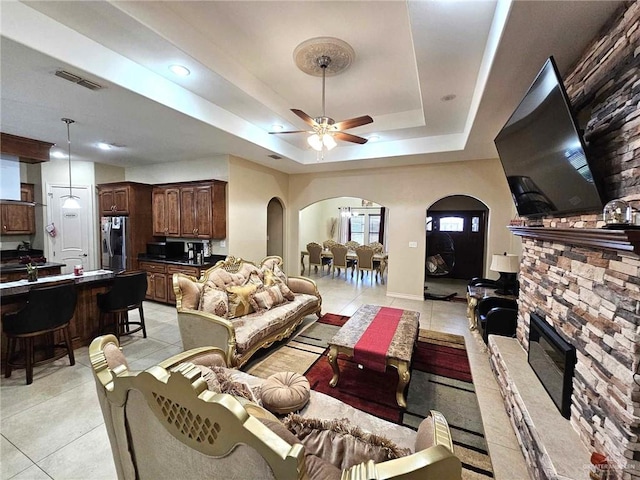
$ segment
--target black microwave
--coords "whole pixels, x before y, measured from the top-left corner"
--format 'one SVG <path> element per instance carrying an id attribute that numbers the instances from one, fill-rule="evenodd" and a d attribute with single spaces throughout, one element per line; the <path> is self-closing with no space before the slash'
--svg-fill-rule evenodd
<path id="1" fill-rule="evenodd" d="M 184 255 L 184 242 L 152 242 L 147 244 L 147 256 L 159 259 L 173 259 L 182 258 Z"/>

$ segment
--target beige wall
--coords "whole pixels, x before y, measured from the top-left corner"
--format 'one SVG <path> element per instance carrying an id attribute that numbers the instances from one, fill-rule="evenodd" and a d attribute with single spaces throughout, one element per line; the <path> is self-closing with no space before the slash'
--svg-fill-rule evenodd
<path id="1" fill-rule="evenodd" d="M 228 245 L 230 254 L 255 262 L 259 262 L 266 256 L 267 240 L 267 228 L 266 223 L 268 202 L 274 197 L 279 198 L 283 204 L 285 224 L 284 251 L 296 250 L 297 244 L 297 234 L 291 235 L 289 228 L 289 219 L 293 214 L 297 219 L 298 211 L 292 212 L 289 208 L 288 175 L 256 164 L 237 157 L 229 156 L 229 181 L 227 193 L 228 221 Z M 297 252 L 298 259 L 285 260 L 285 264 L 290 273 L 296 273 L 290 266 L 299 264 L 299 251 Z"/>
<path id="2" fill-rule="evenodd" d="M 519 239 L 515 240 L 506 227 L 514 215 L 514 209 L 507 183 L 499 160 L 492 159 L 418 166 L 294 175 L 290 176 L 289 205 L 289 238 L 298 239 L 300 227 L 297 212 L 306 206 L 324 199 L 345 196 L 369 199 L 388 208 L 387 245 L 390 256 L 387 285 L 388 295 L 417 299 L 423 296 L 425 241 L 424 223 L 427 207 L 445 196 L 460 194 L 472 196 L 489 206 L 488 256 L 495 252 L 519 250 Z M 298 255 L 295 241 L 289 243 L 287 265 Z M 417 248 L 409 248 L 409 242 L 417 242 Z"/>
<path id="3" fill-rule="evenodd" d="M 205 159 L 182 161 L 176 160 L 176 162 L 147 165 L 126 168 L 126 180 L 129 181 L 151 184 L 157 184 L 211 179 L 227 181 L 229 176 L 228 156 L 224 155 L 220 155 Z"/>

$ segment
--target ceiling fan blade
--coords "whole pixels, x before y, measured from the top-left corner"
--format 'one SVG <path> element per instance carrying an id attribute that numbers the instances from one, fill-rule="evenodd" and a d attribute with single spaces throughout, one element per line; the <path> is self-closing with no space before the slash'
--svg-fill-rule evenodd
<path id="1" fill-rule="evenodd" d="M 267 132 L 270 134 L 280 134 L 297 133 L 309 133 L 308 131 L 302 130 L 297 130 L 295 131 L 279 131 Z"/>
<path id="2" fill-rule="evenodd" d="M 373 122 L 373 120 L 370 116 L 366 115 L 346 120 L 338 122 L 339 123 L 334 124 L 334 128 L 338 130 L 345 130 L 368 124 Z"/>
<path id="3" fill-rule="evenodd" d="M 291 111 L 312 127 L 316 127 L 318 125 L 317 124 L 314 119 L 301 110 L 295 109 L 291 109 Z"/>
<path id="4" fill-rule="evenodd" d="M 354 143 L 363 144 L 367 143 L 368 139 L 350 134 L 343 132 L 336 132 L 332 134 L 334 135 L 333 136 L 338 139 Z"/>

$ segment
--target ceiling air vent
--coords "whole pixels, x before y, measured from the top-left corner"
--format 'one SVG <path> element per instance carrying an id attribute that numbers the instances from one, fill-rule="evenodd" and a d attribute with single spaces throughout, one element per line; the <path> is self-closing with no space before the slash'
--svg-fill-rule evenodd
<path id="1" fill-rule="evenodd" d="M 275 154 L 272 154 L 267 156 L 270 157 L 270 158 L 278 160 L 284 158 Z"/>
<path id="2" fill-rule="evenodd" d="M 68 81 L 75 83 L 91 90 L 98 90 L 104 87 L 98 84 L 85 79 L 67 71 L 61 70 L 56 70 L 55 75 Z"/>

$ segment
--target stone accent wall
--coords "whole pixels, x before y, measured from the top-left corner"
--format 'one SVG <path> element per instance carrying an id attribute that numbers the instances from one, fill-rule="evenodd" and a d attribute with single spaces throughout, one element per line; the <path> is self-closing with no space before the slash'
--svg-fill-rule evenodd
<path id="1" fill-rule="evenodd" d="M 519 321 L 517 336 L 524 349 L 528 348 L 529 312 L 541 314 L 568 341 L 576 347 L 578 360 L 575 371 L 571 423 L 589 450 L 607 454 L 613 468 L 609 479 L 640 479 L 640 387 L 633 381 L 640 362 L 640 257 L 632 253 L 574 246 L 568 243 L 556 243 L 524 238 L 523 243 L 523 259 L 520 274 Z M 612 18 L 565 77 L 565 86 L 575 108 L 590 119 L 585 130 L 594 174 L 604 179 L 604 202 L 622 197 L 640 211 L 640 2 L 626 2 L 617 15 Z M 542 220 L 546 228 L 602 228 L 601 211 L 593 214 Z"/>
<path id="2" fill-rule="evenodd" d="M 602 34 L 595 39 L 564 79 L 566 90 L 579 117 L 590 114 L 590 120 L 585 129 L 585 139 L 589 145 L 589 158 L 594 159 L 593 172 L 604 179 L 604 194 L 608 200 L 622 198 L 640 202 L 640 76 L 640 2 L 629 2 L 623 10 L 606 25 Z"/>
<path id="3" fill-rule="evenodd" d="M 524 349 L 528 348 L 529 312 L 535 312 L 542 316 L 569 342 L 576 347 L 578 360 L 575 371 L 571 412 L 571 422 L 585 444 L 593 450 L 606 454 L 618 471 L 637 472 L 627 478 L 640 478 L 639 408 L 640 388 L 634 382 L 634 374 L 639 362 L 640 318 L 640 258 L 632 253 L 587 248 L 529 239 L 523 241 L 523 256 L 520 276 L 519 321 L 517 336 Z"/>

